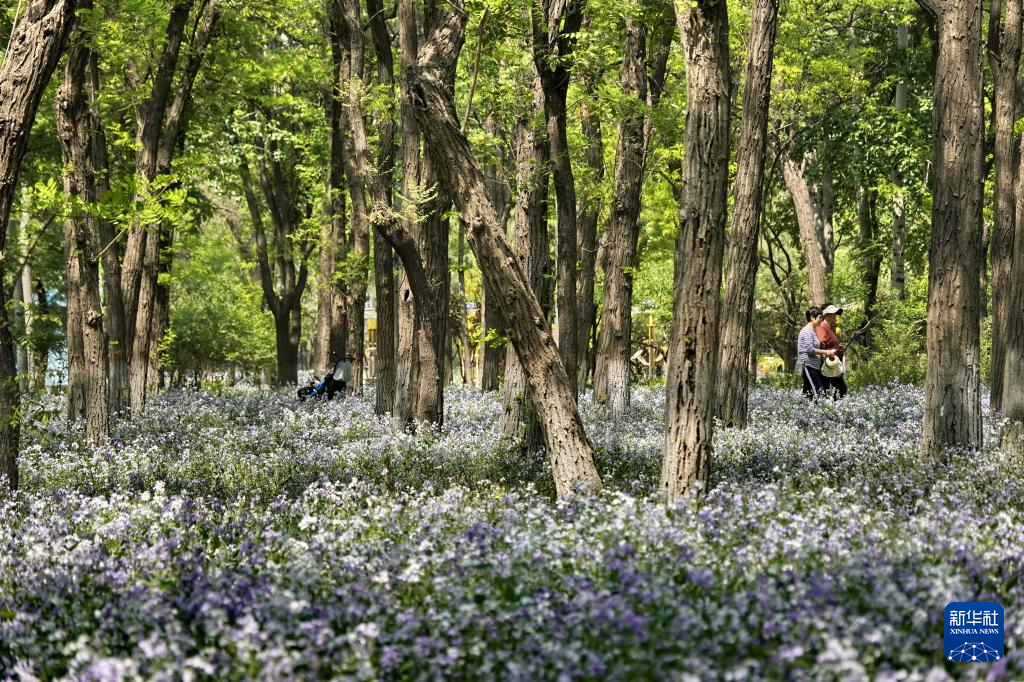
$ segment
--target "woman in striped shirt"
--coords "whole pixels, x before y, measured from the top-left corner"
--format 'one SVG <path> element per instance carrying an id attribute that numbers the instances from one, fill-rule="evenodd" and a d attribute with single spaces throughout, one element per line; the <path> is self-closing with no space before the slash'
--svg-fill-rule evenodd
<path id="1" fill-rule="evenodd" d="M 824 395 L 824 382 L 820 370 L 823 357 L 830 357 L 835 355 L 835 349 L 821 350 L 820 342 L 816 332 L 817 328 L 824 318 L 822 310 L 817 307 L 811 307 L 806 312 L 807 323 L 801 330 L 798 337 L 797 346 L 798 357 L 802 364 L 803 392 L 808 398 Z"/>

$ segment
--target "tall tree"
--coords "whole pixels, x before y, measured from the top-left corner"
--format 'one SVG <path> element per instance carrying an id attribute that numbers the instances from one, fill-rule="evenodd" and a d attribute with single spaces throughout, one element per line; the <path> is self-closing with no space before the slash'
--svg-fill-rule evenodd
<path id="1" fill-rule="evenodd" d="M 630 355 L 632 339 L 632 306 L 634 273 L 638 265 L 639 215 L 648 148 L 652 134 L 653 111 L 660 101 L 666 75 L 669 50 L 675 30 L 670 6 L 657 6 L 663 16 L 656 14 L 649 19 L 650 27 L 638 32 L 632 18 L 626 22 L 626 44 L 619 85 L 628 96 L 618 128 L 613 188 L 608 226 L 602 239 L 602 268 L 605 274 L 601 321 L 597 341 L 594 387 L 597 400 L 606 402 L 609 413 L 620 417 L 630 401 Z"/>
<path id="2" fill-rule="evenodd" d="M 746 427 L 749 377 L 747 365 L 754 339 L 750 333 L 757 271 L 759 263 L 759 246 L 763 199 L 763 186 L 769 107 L 779 0 L 754 0 L 744 82 L 741 125 L 737 153 L 737 162 L 727 275 L 721 322 L 721 347 L 718 400 L 720 416 L 724 426 Z"/>
<path id="3" fill-rule="evenodd" d="M 684 183 L 680 230 L 676 245 L 675 297 L 666 382 L 666 443 L 660 486 L 671 504 L 684 497 L 698 495 L 708 485 L 716 395 L 721 274 L 724 245 L 728 183 L 730 90 L 727 4 L 718 0 L 698 0 L 677 7 L 677 18 L 685 54 L 687 85 L 687 105 L 685 135 Z"/>
<path id="4" fill-rule="evenodd" d="M 818 161 L 817 151 L 805 151 L 799 163 L 786 154 L 782 156 L 783 177 L 792 197 L 797 219 L 800 239 L 808 271 L 810 300 L 811 305 L 822 305 L 828 301 L 828 286 L 834 265 L 833 194 L 831 174 L 828 170 L 820 170 L 820 180 L 813 180 L 811 174 Z"/>
<path id="5" fill-rule="evenodd" d="M 894 168 L 891 176 L 896 189 L 893 200 L 892 213 L 893 226 L 892 230 L 891 271 L 890 275 L 891 285 L 901 301 L 906 298 L 905 252 L 907 233 L 906 197 L 904 191 L 904 179 L 898 169 Z M 897 27 L 897 46 L 901 70 L 900 79 L 897 83 L 893 107 L 899 112 L 905 112 L 907 107 L 908 85 L 905 76 L 906 55 L 909 45 L 909 31 L 906 23 L 900 23 Z"/>
<path id="6" fill-rule="evenodd" d="M 577 260 L 576 188 L 572 169 L 568 139 L 567 100 L 571 73 L 568 62 L 583 20 L 583 0 L 542 0 L 530 4 L 534 59 L 543 90 L 557 211 L 556 248 L 556 288 L 555 299 L 557 323 L 556 333 L 559 353 L 575 393 L 578 369 L 576 290 Z"/>
<path id="7" fill-rule="evenodd" d="M 5 248 L 8 223 L 19 172 L 39 103 L 63 50 L 77 7 L 75 0 L 32 0 L 10 36 L 9 47 L 0 66 L 0 189 L 0 252 Z M 7 314 L 6 286 L 0 284 L 0 469 L 6 476 L 8 486 L 13 490 L 19 486 L 17 459 L 19 445 L 19 428 L 18 417 L 20 397 L 15 364 L 16 352 Z M 6 283 L 6 275 L 0 262 L 0 282 Z"/>
<path id="8" fill-rule="evenodd" d="M 194 30 L 187 45 L 188 55 L 184 68 L 179 69 L 179 58 L 195 0 L 176 0 L 169 15 L 163 46 L 148 97 L 138 104 L 136 115 L 138 121 L 135 169 L 138 186 L 136 201 L 140 204 L 152 199 L 154 179 L 169 172 L 195 81 L 220 16 L 219 0 L 202 0 Z M 126 246 L 122 274 L 122 289 L 126 320 L 125 347 L 129 349 L 130 404 L 134 412 L 140 411 L 146 403 L 150 355 L 160 341 L 153 334 L 160 261 L 161 231 L 168 228 L 160 223 L 146 224 L 141 213 L 133 221 Z M 132 79 L 141 83 L 143 77 L 133 72 Z"/>
<path id="9" fill-rule="evenodd" d="M 1012 285 L 1010 280 L 1014 245 L 1015 213 L 1014 183 L 1017 161 L 1014 129 L 1017 113 L 1018 70 L 1020 65 L 1022 21 L 1021 0 L 993 0 L 990 9 L 989 41 L 988 56 L 995 83 L 994 94 L 994 119 L 995 129 L 994 152 L 995 176 L 990 246 L 993 292 L 1007 292 Z M 1003 396 L 1003 380 L 1009 311 L 1020 304 L 1009 297 L 997 294 L 992 297 L 992 336 L 990 409 L 994 412 L 1001 412 Z"/>
<path id="10" fill-rule="evenodd" d="M 549 251 L 548 218 L 549 169 L 547 162 L 550 151 L 544 127 L 538 124 L 538 120 L 543 120 L 543 92 L 540 86 L 539 79 L 535 79 L 534 94 L 531 107 L 520 114 L 516 123 L 515 146 L 517 195 L 513 211 L 514 216 L 516 255 L 542 310 L 544 329 L 548 329 L 552 300 L 552 263 Z M 504 409 L 502 429 L 503 437 L 510 440 L 518 437 L 524 450 L 528 451 L 543 445 L 543 432 L 532 403 L 525 370 L 514 347 L 507 347 L 505 382 L 502 388 L 502 402 Z"/>
<path id="11" fill-rule="evenodd" d="M 1007 337 L 1005 343 L 1005 352 L 1002 387 L 1002 409 L 1007 422 L 1001 445 L 1006 452 L 1019 458 L 1024 455 L 1024 307 L 1017 305 L 1008 307 L 1006 314 Z M 1013 251 L 1007 296 L 1010 301 L 1024 301 L 1024 174 L 1018 174 L 1015 179 L 1015 215 L 1012 245 Z M 1019 146 L 1024 147 L 1024 136 L 1019 141 Z"/>
<path id="12" fill-rule="evenodd" d="M 424 207 L 403 207 L 402 227 L 395 226 L 394 221 L 399 219 L 390 206 L 389 192 L 383 179 L 370 160 L 370 152 L 359 102 L 359 94 L 364 86 L 361 73 L 353 70 L 343 88 L 357 169 L 370 193 L 372 206 L 369 222 L 392 245 L 402 262 L 408 279 L 408 289 L 400 292 L 400 300 L 410 293 L 413 303 L 413 354 L 409 385 L 409 409 L 405 415 L 395 410 L 402 420 L 410 424 L 415 421 L 441 424 L 443 417 L 443 364 L 448 313 L 448 221 L 443 217 L 449 202 L 440 191 L 424 202 L 426 218 L 420 222 L 407 214 Z M 415 44 L 417 20 L 414 5 L 406 0 L 399 2 L 400 43 L 402 47 L 402 96 L 401 103 L 405 172 L 412 166 L 418 166 L 418 138 L 413 127 L 407 81 L 411 65 L 416 61 L 407 54 Z M 359 7 L 356 0 L 334 0 L 331 7 L 345 41 L 352 53 L 361 54 L 363 38 Z M 431 188 L 437 170 L 432 164 L 425 164 L 423 184 Z M 453 83 L 454 73 L 453 69 L 445 74 L 449 84 Z M 410 189 L 416 185 L 406 178 L 402 184 Z M 427 32 L 434 31 L 432 17 Z M 413 192 L 403 192 L 405 198 Z M 403 400 L 398 396 L 396 406 Z"/>
<path id="13" fill-rule="evenodd" d="M 605 175 L 604 147 L 601 123 L 601 104 L 596 101 L 598 84 L 601 74 L 587 74 L 583 79 L 583 88 L 585 95 L 580 103 L 580 125 L 586 144 L 584 155 L 586 163 L 584 176 L 588 182 L 583 182 L 577 218 L 577 248 L 580 266 L 577 282 L 577 342 L 579 361 L 577 384 L 580 389 L 586 386 L 596 350 L 590 346 L 596 323 L 597 307 L 594 298 L 597 277 L 590 274 L 596 272 L 599 251 L 598 224 L 602 211 L 601 187 Z"/>
<path id="14" fill-rule="evenodd" d="M 393 409 L 396 377 L 397 295 L 394 271 L 394 253 L 391 246 L 379 231 L 375 231 L 373 237 L 373 250 L 377 323 L 377 349 L 375 410 L 377 414 L 385 414 Z M 367 0 L 367 10 L 376 59 L 378 82 L 387 91 L 389 105 L 378 123 L 380 142 L 378 157 L 378 167 L 385 180 L 386 198 L 388 202 L 393 203 L 391 178 L 396 167 L 396 109 L 394 105 L 394 70 L 391 40 L 381 0 Z"/>
<path id="15" fill-rule="evenodd" d="M 984 130 L 983 125 L 981 43 L 982 23 L 982 4 L 980 0 L 918 0 L 932 20 L 938 37 L 935 70 L 933 119 L 934 165 L 931 244 L 929 254 L 927 345 L 928 362 L 921 447 L 923 452 L 932 456 L 948 446 L 978 447 L 981 443 L 979 277 L 983 255 L 981 250 Z"/>
<path id="16" fill-rule="evenodd" d="M 327 104 L 328 140 L 328 174 L 325 210 L 327 219 L 323 225 L 318 267 L 317 314 L 313 366 L 319 370 L 332 366 L 332 353 L 343 353 L 348 321 L 344 318 L 344 306 L 337 300 L 345 295 L 338 269 L 345 259 L 346 236 L 344 139 L 346 131 L 343 105 L 337 92 L 340 88 L 340 64 L 345 58 L 345 48 L 333 29 L 329 36 L 333 62 L 332 89 L 325 99 Z"/>
<path id="17" fill-rule="evenodd" d="M 605 277 L 601 320 L 597 340 L 594 394 L 596 400 L 607 403 L 608 411 L 615 417 L 621 416 L 630 402 L 630 346 L 632 338 L 632 294 L 639 226 L 640 200 L 646 159 L 645 140 L 645 107 L 647 98 L 647 78 L 646 57 L 647 27 L 639 20 L 631 16 L 625 20 L 625 43 L 623 61 L 619 77 L 619 86 L 628 98 L 618 127 L 612 199 L 608 226 L 603 239 L 603 253 Z"/>
<path id="18" fill-rule="evenodd" d="M 296 384 L 298 371 L 298 348 L 301 337 L 301 301 L 308 279 L 308 259 L 314 243 L 299 236 L 303 220 L 310 217 L 312 207 L 297 170 L 296 150 L 273 139 L 263 140 L 262 154 L 257 158 L 258 184 L 273 230 L 269 241 L 263 218 L 263 209 L 257 196 L 249 159 L 243 157 L 239 167 L 241 182 L 253 226 L 260 279 L 265 301 L 275 320 L 277 363 L 277 382 L 282 385 Z M 276 291 L 275 282 L 279 283 L 280 291 Z"/>
<path id="19" fill-rule="evenodd" d="M 69 405 L 72 419 L 85 418 L 87 438 L 93 443 L 100 443 L 107 437 L 109 425 L 107 368 L 108 354 L 100 295 L 99 252 L 99 218 L 95 209 L 101 197 L 101 188 L 97 180 L 97 161 L 103 161 L 97 146 L 104 142 L 98 138 L 99 122 L 97 118 L 95 71 L 96 56 L 87 43 L 89 37 L 80 31 L 68 53 L 63 80 L 56 97 L 56 116 L 65 169 L 64 190 L 71 204 L 71 213 L 65 222 L 65 237 L 69 363 Z M 82 9 L 91 9 L 92 0 L 82 0 Z M 71 352 L 71 338 L 75 339 L 75 352 Z"/>

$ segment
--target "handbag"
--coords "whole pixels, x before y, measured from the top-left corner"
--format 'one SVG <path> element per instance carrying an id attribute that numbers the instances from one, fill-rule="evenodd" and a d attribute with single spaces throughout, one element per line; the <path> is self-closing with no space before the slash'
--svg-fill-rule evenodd
<path id="1" fill-rule="evenodd" d="M 823 376 L 829 378 L 834 378 L 842 376 L 846 372 L 844 362 L 840 358 L 833 356 L 825 359 L 822 364 L 820 372 Z"/>

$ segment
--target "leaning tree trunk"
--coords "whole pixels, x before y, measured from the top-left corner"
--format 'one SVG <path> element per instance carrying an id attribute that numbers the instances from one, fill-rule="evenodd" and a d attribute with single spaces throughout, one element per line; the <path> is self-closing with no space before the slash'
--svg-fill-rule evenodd
<path id="1" fill-rule="evenodd" d="M 747 421 L 748 386 L 750 381 L 748 371 L 749 357 L 754 344 L 750 333 L 754 312 L 754 294 L 759 258 L 760 227 L 762 216 L 764 165 L 767 142 L 767 130 L 778 7 L 778 0 L 757 0 L 754 4 L 745 74 L 742 117 L 737 154 L 737 171 L 734 183 L 734 201 L 725 296 L 721 313 L 721 347 L 718 396 L 719 414 L 724 426 L 745 428 Z"/>
<path id="2" fill-rule="evenodd" d="M 95 59 L 82 34 L 82 43 L 74 45 L 68 53 L 63 82 L 56 95 L 56 120 L 66 174 L 64 178 L 64 189 L 73 209 L 65 224 L 66 280 L 67 286 L 69 351 L 72 347 L 70 340 L 75 338 L 74 351 L 69 353 L 69 404 L 74 406 L 73 419 L 84 415 L 88 440 L 94 444 L 101 443 L 108 435 L 107 341 L 103 327 L 98 256 L 98 218 L 93 210 L 100 198 L 95 168 L 98 121 L 94 119 L 95 105 L 90 101 L 89 74 Z M 85 0 L 86 7 L 93 4 Z"/>
<path id="3" fill-rule="evenodd" d="M 627 105 L 618 129 L 613 195 L 608 226 L 604 241 L 605 276 L 601 324 L 598 331 L 594 399 L 606 404 L 608 412 L 615 418 L 621 417 L 630 401 L 630 346 L 632 338 L 632 301 L 633 275 L 636 265 L 640 202 L 645 164 L 645 120 L 643 108 L 647 98 L 646 46 L 646 28 L 636 20 L 627 17 L 624 57 L 619 80 L 621 89 L 629 98 L 636 98 L 637 102 Z"/>
<path id="4" fill-rule="evenodd" d="M 0 252 L 5 248 L 8 221 L 21 163 L 40 100 L 64 48 L 65 41 L 72 25 L 77 3 L 73 0 L 31 0 L 23 17 L 13 29 L 0 70 L 0 198 Z M 6 476 L 8 486 L 13 490 L 18 487 L 17 457 L 19 445 L 19 428 L 18 417 L 20 398 L 15 362 L 16 352 L 7 314 L 6 286 L 0 286 L 0 472 Z M 6 282 L 7 275 L 0 263 L 0 282 Z"/>
<path id="5" fill-rule="evenodd" d="M 1016 101 L 1018 70 L 1020 65 L 1022 20 L 1021 0 L 1002 0 L 992 2 L 989 32 L 989 59 L 995 82 L 995 142 L 994 149 L 995 181 L 993 201 L 994 208 L 990 239 L 992 292 L 1008 292 L 1013 284 L 1010 279 L 1014 245 L 1015 202 L 1014 189 L 1016 151 L 1014 126 L 1017 112 Z M 1020 307 L 1020 301 L 997 293 L 992 298 L 992 331 L 990 408 L 993 413 L 999 413 L 1002 407 L 1005 346 L 1008 334 L 1007 320 L 1011 310 Z M 1002 25 L 999 24 L 1001 6 L 1003 17 Z"/>
<path id="6" fill-rule="evenodd" d="M 574 386 L 559 358 L 557 346 L 547 331 L 543 312 L 504 234 L 504 227 L 488 196 L 485 179 L 471 152 L 458 123 L 453 93 L 445 81 L 456 61 L 463 42 L 466 18 L 459 0 L 454 0 L 454 12 L 442 11 L 410 81 L 414 115 L 418 128 L 427 143 L 442 185 L 454 199 L 460 214 L 469 226 L 468 238 L 486 282 L 498 293 L 502 316 L 508 325 L 511 339 L 526 372 L 536 409 L 544 427 L 546 447 L 552 465 L 557 493 L 562 497 L 581 491 L 599 491 L 601 483 L 576 405 Z M 393 233 L 401 228 L 395 221 L 377 216 Z"/>
<path id="7" fill-rule="evenodd" d="M 933 108 L 934 174 L 931 242 L 929 254 L 929 274 L 927 344 L 928 361 L 921 449 L 927 455 L 938 455 L 946 446 L 980 447 L 982 439 L 980 387 L 979 278 L 982 260 L 981 239 L 984 134 L 983 127 L 981 42 L 982 4 L 979 0 L 920 0 L 935 20 L 938 36 Z"/>
<path id="8" fill-rule="evenodd" d="M 824 226 L 824 208 L 812 188 L 806 176 L 807 162 L 814 155 L 806 155 L 801 163 L 796 162 L 783 153 L 782 162 L 783 178 L 790 192 L 794 205 L 800 238 L 808 270 L 808 278 L 810 301 L 811 305 L 824 305 L 828 300 L 828 280 L 831 273 L 831 247 Z"/>
<path id="9" fill-rule="evenodd" d="M 709 480 L 718 357 L 719 299 L 725 231 L 728 184 L 730 89 L 727 4 L 716 0 L 697 0 L 677 9 L 677 18 L 684 48 L 687 80 L 687 106 L 685 136 L 684 185 L 680 231 L 676 246 L 675 298 L 666 385 L 666 442 L 661 485 L 670 505 L 685 497 L 701 495 Z"/>

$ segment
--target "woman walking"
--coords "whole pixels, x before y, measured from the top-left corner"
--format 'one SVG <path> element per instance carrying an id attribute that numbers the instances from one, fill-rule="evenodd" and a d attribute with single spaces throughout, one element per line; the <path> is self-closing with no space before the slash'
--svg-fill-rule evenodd
<path id="1" fill-rule="evenodd" d="M 837 322 L 837 316 L 843 314 L 843 309 L 831 304 L 822 309 L 823 321 L 816 327 L 816 334 L 822 350 L 832 350 L 839 361 L 843 360 L 845 346 L 840 343 L 836 330 Z M 842 372 L 834 376 L 828 376 L 823 372 L 822 377 L 823 385 L 826 391 L 831 387 L 833 399 L 840 400 L 847 395 L 848 389 L 845 380 L 845 366 L 839 365 Z"/>
<path id="2" fill-rule="evenodd" d="M 835 355 L 835 350 L 821 350 L 816 328 L 823 322 L 823 311 L 817 307 L 810 307 L 805 314 L 807 323 L 801 330 L 798 337 L 797 346 L 798 356 L 802 364 L 803 390 L 804 395 L 811 399 L 824 395 L 824 382 L 821 373 L 821 363 L 823 357 L 831 357 Z"/>

